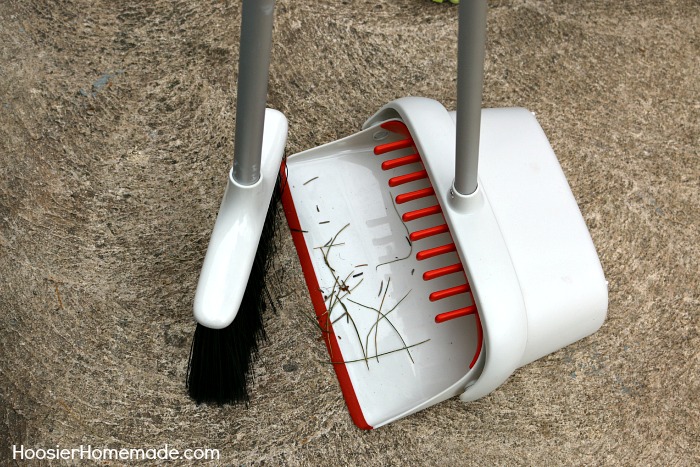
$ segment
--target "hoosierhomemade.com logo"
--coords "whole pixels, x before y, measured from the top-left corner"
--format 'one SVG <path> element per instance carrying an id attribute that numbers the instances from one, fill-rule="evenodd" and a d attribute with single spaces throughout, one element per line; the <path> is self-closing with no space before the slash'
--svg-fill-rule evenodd
<path id="1" fill-rule="evenodd" d="M 140 460 L 219 460 L 219 450 L 206 448 L 190 448 L 182 450 L 175 449 L 166 444 L 161 448 L 95 448 L 90 445 L 82 445 L 72 448 L 65 448 L 58 445 L 51 448 L 26 448 L 22 445 L 11 445 L 13 459 L 18 461 L 27 460 L 92 460 L 96 461 L 113 460 L 133 461 Z"/>

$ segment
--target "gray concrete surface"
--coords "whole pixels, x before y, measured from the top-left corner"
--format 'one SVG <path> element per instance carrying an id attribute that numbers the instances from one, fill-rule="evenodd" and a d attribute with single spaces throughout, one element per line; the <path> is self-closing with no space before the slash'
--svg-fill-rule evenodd
<path id="1" fill-rule="evenodd" d="M 269 281 L 280 311 L 267 317 L 268 342 L 262 347 L 250 407 L 199 407 L 188 401 L 183 384 L 193 326 L 190 303 L 232 155 L 240 4 L 236 1 L 173 1 L 3 0 L 0 4 L 0 463 L 12 465 L 10 446 L 44 447 L 90 445 L 116 447 L 208 447 L 221 449 L 220 464 L 364 465 L 575 465 L 586 464 L 697 465 L 700 461 L 699 332 L 700 169 L 698 160 L 700 4 L 695 0 L 633 1 L 490 0 L 484 106 L 523 106 L 535 111 L 558 156 L 589 227 L 610 284 L 609 318 L 599 333 L 521 369 L 493 394 L 470 405 L 451 400 L 378 430 L 364 433 L 352 425 L 319 336 L 303 317 L 311 308 L 288 231 L 280 232 L 282 246 Z M 421 94 L 455 107 L 456 8 L 423 0 L 278 1 L 268 102 L 289 117 L 289 154 L 355 132 L 364 120 L 390 99 Z"/>

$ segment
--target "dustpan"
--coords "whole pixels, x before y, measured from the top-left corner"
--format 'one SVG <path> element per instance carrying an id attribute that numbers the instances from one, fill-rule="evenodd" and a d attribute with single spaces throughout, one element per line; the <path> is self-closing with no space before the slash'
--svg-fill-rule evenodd
<path id="1" fill-rule="evenodd" d="M 592 240 L 555 154 L 534 115 L 523 108 L 481 109 L 486 1 L 473 1 L 460 4 L 460 39 L 458 113 L 447 111 L 438 101 L 411 96 L 390 102 L 368 119 L 359 133 L 288 157 L 282 169 L 284 188 L 282 201 L 320 328 L 352 419 L 362 429 L 376 428 L 457 395 L 465 402 L 485 396 L 502 384 L 517 368 L 597 331 L 607 312 L 607 285 Z"/>

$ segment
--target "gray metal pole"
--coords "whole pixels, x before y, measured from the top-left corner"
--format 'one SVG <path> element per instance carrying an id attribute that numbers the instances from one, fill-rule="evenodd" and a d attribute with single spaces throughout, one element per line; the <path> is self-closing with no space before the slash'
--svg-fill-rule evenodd
<path id="1" fill-rule="evenodd" d="M 454 187 L 461 195 L 470 195 L 477 189 L 477 181 L 483 80 L 485 52 L 487 0 L 461 0 L 459 7 L 458 68 L 457 93 L 456 152 L 456 163 Z"/>
<path id="2" fill-rule="evenodd" d="M 233 172 L 233 179 L 241 185 L 252 185 L 260 179 L 261 154 L 268 81 L 274 12 L 274 0 L 243 0 L 239 54 L 239 70 L 237 90 L 237 101 Z"/>

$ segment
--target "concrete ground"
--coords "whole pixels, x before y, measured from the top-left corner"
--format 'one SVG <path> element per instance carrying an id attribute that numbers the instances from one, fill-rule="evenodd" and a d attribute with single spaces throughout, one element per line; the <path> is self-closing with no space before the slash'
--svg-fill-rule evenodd
<path id="1" fill-rule="evenodd" d="M 700 164 L 697 159 L 700 128 L 700 5 L 697 0 L 641 1 L 490 0 L 484 107 L 522 106 L 535 111 L 558 157 L 589 228 L 610 285 L 608 318 L 600 332 L 523 368 L 489 396 L 468 405 L 453 399 L 380 429 L 364 433 L 352 425 L 318 333 L 304 318 L 311 306 L 286 226 L 280 233 L 281 248 L 268 279 L 279 312 L 266 317 L 268 337 L 255 368 L 256 381 L 249 407 L 196 407 L 185 394 L 184 380 L 193 327 L 190 304 L 232 155 L 240 9 L 239 1 L 178 1 L 3 0 L 0 11 L 0 463 L 13 465 L 10 445 L 41 448 L 60 446 L 220 448 L 219 464 L 364 465 L 573 465 L 588 464 L 697 465 L 700 461 L 700 278 Z M 400 96 L 421 94 L 455 108 L 457 8 L 424 0 L 319 2 L 312 0 L 278 0 L 268 103 L 289 118 L 288 154 L 355 132 L 381 105 Z"/>

